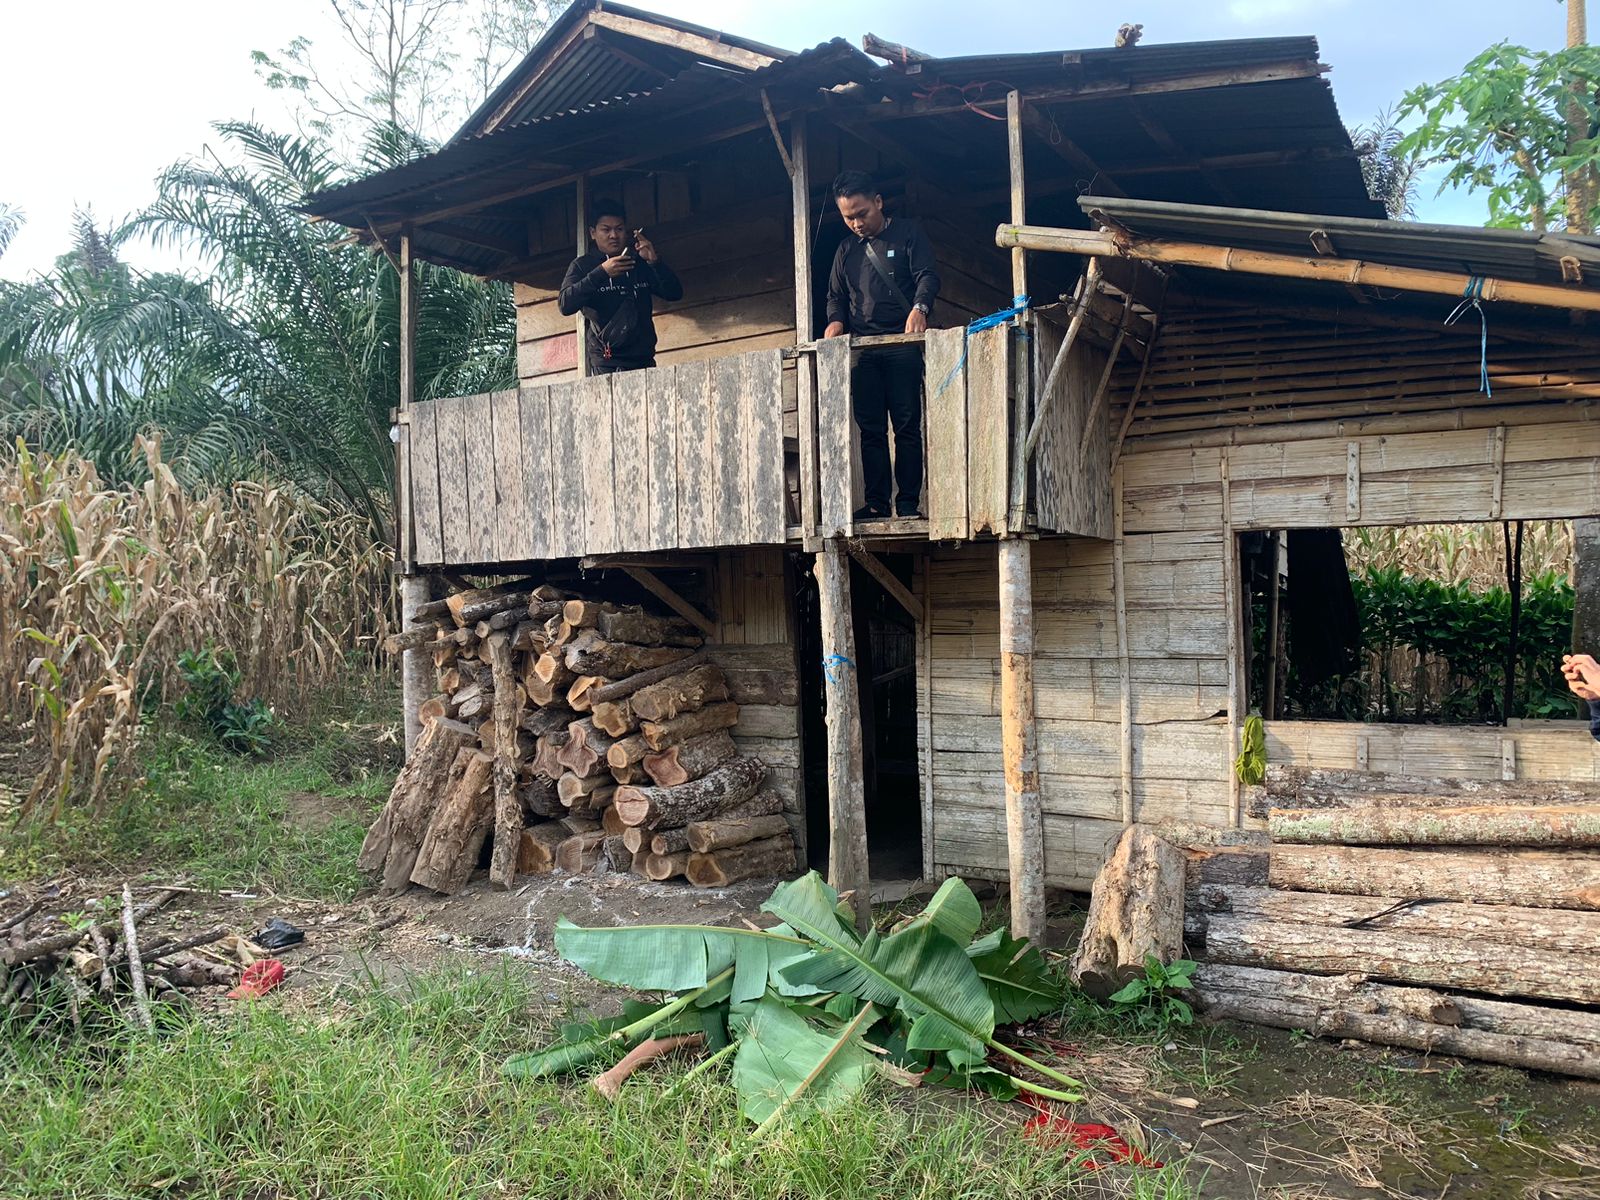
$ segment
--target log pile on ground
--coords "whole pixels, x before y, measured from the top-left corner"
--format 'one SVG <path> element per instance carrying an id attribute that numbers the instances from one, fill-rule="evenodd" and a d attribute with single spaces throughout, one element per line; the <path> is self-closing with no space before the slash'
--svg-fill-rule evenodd
<path id="1" fill-rule="evenodd" d="M 1234 856 L 1252 860 L 1253 870 L 1224 876 L 1209 868 L 1217 855 L 1211 847 L 1192 851 L 1185 917 L 1186 937 L 1204 961 L 1195 976 L 1197 999 L 1214 1014 L 1271 1025 L 1600 1079 L 1600 987 L 1592 968 L 1600 956 L 1600 789 L 1592 785 L 1440 781 L 1342 772 L 1271 775 L 1258 809 L 1269 823 L 1265 844 Z"/>
<path id="2" fill-rule="evenodd" d="M 740 717 L 721 668 L 705 659 L 700 631 L 682 619 L 526 581 L 454 594 L 418 609 L 413 627 L 387 641 L 390 652 L 431 655 L 439 691 L 421 707 L 422 732 L 361 852 L 359 866 L 394 891 L 415 883 L 449 895 L 461 891 L 491 846 L 487 864 L 491 881 L 509 887 L 517 876 L 555 871 L 629 871 L 653 881 L 680 877 L 709 888 L 760 876 L 789 876 L 796 866 L 795 842 L 778 795 L 761 790 L 767 771 L 760 759 L 740 754 L 730 734 Z"/>

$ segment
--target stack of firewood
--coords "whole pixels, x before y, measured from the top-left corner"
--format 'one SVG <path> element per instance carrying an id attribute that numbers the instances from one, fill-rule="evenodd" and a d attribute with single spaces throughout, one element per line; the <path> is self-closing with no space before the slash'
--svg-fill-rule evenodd
<path id="1" fill-rule="evenodd" d="M 464 888 L 492 836 L 489 879 L 508 887 L 519 873 L 629 871 L 657 881 L 682 876 L 698 886 L 717 886 L 756 876 L 790 874 L 796 866 L 795 843 L 778 794 L 761 790 L 767 770 L 760 760 L 739 753 L 729 733 L 740 717 L 721 668 L 705 659 L 700 631 L 683 619 L 527 583 L 457 593 L 419 608 L 414 626 L 389 641 L 390 652 L 429 653 L 438 672 L 439 693 L 421 707 L 423 731 L 361 853 L 360 866 L 395 891 L 413 882 L 450 895 Z"/>
<path id="2" fill-rule="evenodd" d="M 1270 827 L 1265 846 L 1191 852 L 1185 916 L 1187 939 L 1205 958 L 1196 978 L 1198 997 L 1213 1013 L 1269 1024 L 1600 1079 L 1600 980 L 1592 968 L 1600 953 L 1600 808 L 1593 784 L 1437 780 L 1330 771 L 1274 771 L 1254 806 Z"/>

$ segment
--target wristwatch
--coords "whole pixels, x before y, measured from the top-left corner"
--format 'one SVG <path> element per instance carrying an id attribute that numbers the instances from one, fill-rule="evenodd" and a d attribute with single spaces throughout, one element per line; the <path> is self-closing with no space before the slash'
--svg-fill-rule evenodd
<path id="1" fill-rule="evenodd" d="M 912 306 L 916 311 L 920 312 L 925 316 L 929 315 L 930 310 L 928 305 L 922 302 L 918 302 Z"/>

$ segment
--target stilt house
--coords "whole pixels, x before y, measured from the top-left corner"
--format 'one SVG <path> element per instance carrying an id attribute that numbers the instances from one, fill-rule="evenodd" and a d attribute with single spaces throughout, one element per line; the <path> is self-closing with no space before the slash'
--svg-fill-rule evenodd
<path id="1" fill-rule="evenodd" d="M 1596 780 L 1600 755 L 1578 724 L 1456 727 L 1278 719 L 1281 704 L 1250 689 L 1250 604 L 1272 604 L 1293 563 L 1285 531 L 1600 514 L 1600 342 L 1584 315 L 1600 308 L 1600 240 L 1388 222 L 1370 197 L 1311 37 L 934 58 L 871 38 L 791 52 L 600 0 L 578 0 L 446 147 L 423 158 L 308 199 L 306 210 L 389 246 L 414 305 L 413 259 L 515 283 L 519 388 L 486 396 L 421 397 L 405 368 L 398 416 L 400 553 L 409 609 L 441 576 L 604 571 L 703 629 L 729 668 L 780 674 L 786 703 L 745 706 L 735 735 L 771 766 L 810 859 L 846 888 L 877 874 L 1009 878 L 1016 928 L 1039 930 L 1045 886 L 1087 889 L 1110 841 L 1132 820 L 1233 828 L 1258 823 L 1233 766 L 1247 712 L 1264 712 L 1270 763 L 1481 778 Z M 873 172 L 893 213 L 916 217 L 934 241 L 944 287 L 926 337 L 818 340 L 828 269 L 843 230 L 826 187 L 844 167 Z M 564 268 L 587 244 L 584 213 L 599 196 L 619 198 L 684 280 L 683 300 L 658 306 L 659 364 L 652 370 L 584 379 L 581 320 L 560 315 L 555 298 Z M 850 362 L 874 342 L 926 343 L 926 518 L 853 522 L 861 485 L 851 415 Z M 968 323 L 1019 305 L 1028 307 L 977 332 Z M 409 704 L 431 689 L 409 668 Z M 1482 306 L 1443 323 L 1463 297 Z"/>

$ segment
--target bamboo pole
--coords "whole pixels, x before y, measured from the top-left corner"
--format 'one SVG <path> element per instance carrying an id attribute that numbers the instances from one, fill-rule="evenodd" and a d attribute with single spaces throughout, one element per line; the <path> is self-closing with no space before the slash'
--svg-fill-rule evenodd
<path id="1" fill-rule="evenodd" d="M 852 891 L 858 929 L 864 932 L 870 925 L 871 915 L 864 796 L 862 729 L 848 559 L 838 539 L 826 539 L 817 558 L 826 711 L 829 830 L 829 882 L 837 891 Z"/>
<path id="2" fill-rule="evenodd" d="M 1108 233 L 1031 226 L 1015 223 L 996 228 L 997 246 L 1093 256 L 1112 256 L 1225 271 L 1347 284 L 1363 284 L 1460 298 L 1476 277 L 1462 273 L 1397 266 L 1342 258 L 1315 258 L 1239 248 L 1151 238 L 1113 236 Z M 1484 277 L 1480 294 L 1482 299 L 1600 312 L 1600 289 L 1530 283 Z"/>
<path id="3" fill-rule="evenodd" d="M 428 578 L 415 572 L 410 483 L 409 418 L 415 399 L 415 372 L 417 297 L 411 238 L 406 232 L 400 236 L 395 264 L 399 277 L 399 392 L 398 409 L 399 455 L 397 475 L 397 535 L 402 577 L 400 583 L 402 633 L 417 629 L 416 611 L 431 598 Z M 404 747 L 408 759 L 420 734 L 420 706 L 434 690 L 435 680 L 431 657 L 420 651 L 410 651 L 401 656 Z"/>

